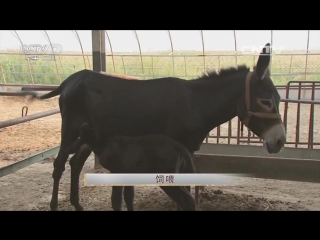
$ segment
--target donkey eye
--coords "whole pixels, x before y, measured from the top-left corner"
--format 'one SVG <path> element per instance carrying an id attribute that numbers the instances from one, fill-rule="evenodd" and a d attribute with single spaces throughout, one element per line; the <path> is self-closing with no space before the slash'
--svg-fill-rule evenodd
<path id="1" fill-rule="evenodd" d="M 261 100 L 261 104 L 262 104 L 270 108 L 272 107 L 272 105 L 271 101 L 267 100 Z"/>

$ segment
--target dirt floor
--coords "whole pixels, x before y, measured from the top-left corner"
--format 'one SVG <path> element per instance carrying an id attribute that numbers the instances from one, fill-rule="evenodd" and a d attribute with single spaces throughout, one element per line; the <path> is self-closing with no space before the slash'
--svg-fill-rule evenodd
<path id="1" fill-rule="evenodd" d="M 201 193 L 198 210 L 207 211 L 291 211 L 320 210 L 320 184 L 305 183 L 247 178 L 243 178 L 231 185 L 226 186 L 208 187 Z M 24 210 L 45 211 L 49 210 L 49 204 L 51 196 L 52 184 L 52 159 L 37 163 L 1 178 L 0 183 L 0 210 Z M 81 203 L 86 210 L 112 210 L 110 201 L 111 187 L 99 187 L 83 186 L 83 173 L 101 172 L 101 170 L 93 170 L 93 156 L 86 163 L 80 179 L 80 195 Z M 175 205 L 167 195 L 158 187 L 136 187 L 136 192 L 134 204 L 135 210 L 148 211 L 176 211 Z M 70 180 L 70 169 L 68 164 L 61 181 L 59 195 L 59 210 L 75 210 L 69 202 Z M 123 210 L 127 209 L 123 201 Z"/>
<path id="2" fill-rule="evenodd" d="M 276 210 L 320 210 L 320 184 L 245 178 L 235 184 L 226 186 L 207 187 L 201 194 L 199 210 L 259 210 L 263 211 Z M 0 179 L 0 210 L 48 210 L 52 187 L 52 158 L 30 166 Z M 0 167 L 7 165 L 39 152 L 59 145 L 61 120 L 60 113 L 51 116 L 9 127 L 0 130 Z M 28 106 L 28 115 L 52 109 L 58 108 L 58 99 L 54 98 L 49 100 L 29 102 L 23 97 L 0 97 L 0 121 L 21 117 L 22 106 Z M 86 163 L 81 176 L 81 187 L 80 192 L 81 202 L 86 210 L 111 210 L 110 199 L 110 187 L 84 187 L 82 178 L 83 174 L 94 172 L 92 156 Z M 136 187 L 135 210 L 175 210 L 175 206 L 160 188 L 148 187 Z M 69 165 L 68 165 L 61 181 L 60 189 L 59 210 L 74 210 L 69 201 L 70 175 Z M 309 125 L 310 105 L 301 105 L 300 134 L 300 141 L 308 142 Z M 288 141 L 294 141 L 296 136 L 296 126 L 297 104 L 290 104 L 288 116 Z M 318 105 L 315 109 L 314 124 L 314 143 L 320 143 L 320 110 Z M 237 120 L 232 120 L 232 135 L 236 137 L 237 125 Z M 223 124 L 221 128 L 221 135 L 228 135 L 228 124 Z M 226 139 L 220 139 L 219 143 L 227 143 Z M 210 135 L 216 135 L 218 131 L 214 130 Z M 208 142 L 217 142 L 214 138 Z M 230 142 L 235 143 L 236 139 Z M 281 109 L 283 113 L 283 104 Z"/>

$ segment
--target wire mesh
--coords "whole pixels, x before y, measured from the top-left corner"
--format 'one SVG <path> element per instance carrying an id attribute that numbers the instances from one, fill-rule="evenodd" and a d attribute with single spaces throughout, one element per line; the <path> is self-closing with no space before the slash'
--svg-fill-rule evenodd
<path id="1" fill-rule="evenodd" d="M 236 30 L 226 31 L 209 31 L 205 30 L 184 32 L 168 30 L 162 31 L 117 31 L 105 30 L 107 72 L 132 75 L 144 80 L 169 76 L 179 77 L 187 79 L 192 79 L 204 73 L 204 71 L 242 64 L 246 64 L 252 67 L 256 63 L 258 52 L 242 53 L 244 33 Z M 41 30 L 41 34 L 31 37 L 32 33 L 28 34 L 28 31 L 14 31 L 0 31 L 0 46 L 4 46 L 10 41 L 4 41 L 8 34 L 1 34 L 1 32 L 9 32 L 13 37 L 12 41 L 21 46 L 36 43 L 41 43 L 51 45 L 47 52 L 38 52 L 35 59 L 30 58 L 29 54 L 18 49 L 1 49 L 0 56 L 0 78 L 2 83 L 58 84 L 71 74 L 82 69 L 92 69 L 91 36 L 90 31 L 79 31 L 75 30 L 62 32 Z M 307 30 L 305 36 L 305 51 L 281 51 L 277 49 L 272 49 L 272 62 L 271 67 L 273 80 L 279 85 L 283 85 L 292 80 L 319 80 L 320 70 L 320 47 L 320 31 Z M 256 50 L 267 42 L 276 43 L 283 33 L 276 31 L 268 31 L 260 32 L 256 33 L 264 36 L 263 42 L 255 39 L 256 44 L 252 43 L 251 39 L 247 40 L 248 45 L 256 45 Z M 74 43 L 73 51 L 63 51 L 59 53 L 54 51 L 52 45 L 58 41 L 58 36 L 67 35 L 59 38 Z M 148 36 L 157 36 L 153 38 L 155 47 L 162 46 L 160 50 L 154 51 L 148 42 Z M 227 44 L 232 51 L 225 51 L 219 47 L 222 43 Z M 193 46 L 194 50 L 183 50 L 188 44 Z M 319 39 L 315 38 L 318 34 Z"/>

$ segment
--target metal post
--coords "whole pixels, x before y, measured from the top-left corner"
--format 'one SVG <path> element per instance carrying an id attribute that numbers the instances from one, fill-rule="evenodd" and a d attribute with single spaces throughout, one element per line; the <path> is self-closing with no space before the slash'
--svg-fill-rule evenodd
<path id="1" fill-rule="evenodd" d="M 100 35 L 101 31 L 99 30 L 92 30 L 92 51 L 93 67 L 93 71 L 98 72 L 102 71 L 101 70 L 101 56 L 100 58 L 101 50 L 100 52 L 101 46 L 101 42 Z"/>
<path id="2" fill-rule="evenodd" d="M 92 51 L 93 67 L 93 71 L 98 72 L 102 71 L 101 56 L 101 30 L 92 30 Z M 100 165 L 98 157 L 95 154 L 95 160 L 94 167 L 95 169 L 102 168 L 102 166 Z"/>
<path id="3" fill-rule="evenodd" d="M 270 55 L 270 59 L 269 70 L 270 76 L 268 77 L 272 77 L 272 67 L 273 53 L 273 30 L 271 30 L 271 44 Z"/>
<path id="4" fill-rule="evenodd" d="M 107 72 L 106 71 L 106 53 L 105 48 L 106 50 L 105 45 L 105 30 L 100 30 L 100 49 L 101 55 L 100 53 L 101 65 L 101 71 Z"/>

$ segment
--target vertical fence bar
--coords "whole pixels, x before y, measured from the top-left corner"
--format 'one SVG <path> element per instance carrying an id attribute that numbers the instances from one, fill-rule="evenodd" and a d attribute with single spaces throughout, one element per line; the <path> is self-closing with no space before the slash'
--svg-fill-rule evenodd
<path id="1" fill-rule="evenodd" d="M 311 104 L 310 109 L 309 127 L 309 129 L 308 144 L 308 148 L 314 149 L 313 148 L 314 144 L 313 146 L 314 129 L 314 106 L 315 105 Z M 312 83 L 312 87 L 311 100 L 315 101 L 315 83 Z"/>
<path id="2" fill-rule="evenodd" d="M 34 81 L 31 69 L 30 62 L 29 63 L 29 58 L 25 59 L 27 60 L 27 64 L 30 75 L 31 81 L 34 86 Z"/>
<path id="3" fill-rule="evenodd" d="M 121 59 L 124 71 L 124 74 L 127 75 L 127 74 L 124 62 L 123 56 L 121 56 Z"/>
<path id="4" fill-rule="evenodd" d="M 231 119 L 228 123 L 228 144 L 232 143 L 231 142 L 232 130 L 232 121 Z"/>
<path id="5" fill-rule="evenodd" d="M 270 61 L 269 68 L 270 78 L 272 75 L 272 69 L 273 55 L 273 30 L 271 30 L 271 42 L 270 57 Z"/>
<path id="6" fill-rule="evenodd" d="M 85 69 L 87 69 L 86 62 L 84 54 L 83 48 L 80 37 L 79 36 L 77 30 L 73 30 L 75 33 L 78 41 L 80 45 L 81 50 L 83 58 Z M 61 63 L 61 60 L 60 61 Z"/>
<path id="7" fill-rule="evenodd" d="M 309 39 L 310 35 L 310 30 L 308 30 L 307 41 L 307 47 L 306 54 L 305 69 L 305 73 L 304 77 L 305 75 L 305 81 L 307 77 L 308 60 L 309 50 L 309 41 L 310 43 Z"/>
<path id="8" fill-rule="evenodd" d="M 101 52 L 101 31 L 99 30 L 92 30 L 92 51 L 93 67 L 93 71 L 98 72 L 102 71 Z M 95 154 L 95 158 L 94 167 L 95 169 L 102 168 L 102 167 L 100 164 L 98 157 Z M 103 36 L 104 38 L 104 33 Z M 105 47 L 104 45 L 103 47 Z"/>
<path id="9" fill-rule="evenodd" d="M 175 71 L 175 62 L 174 55 L 173 57 L 174 51 L 173 44 L 171 35 L 170 30 L 167 30 L 168 32 L 170 43 L 171 49 L 172 61 L 172 65 L 173 75 L 176 76 Z"/>
<path id="10" fill-rule="evenodd" d="M 1 61 L 0 62 L 0 66 L 3 78 L 3 83 L 6 84 L 6 81 L 4 72 Z"/>
<path id="11" fill-rule="evenodd" d="M 200 30 L 200 32 L 202 43 L 202 48 L 203 62 L 203 71 L 205 74 L 206 68 L 205 53 L 205 47 L 204 43 L 203 30 Z"/>
<path id="12" fill-rule="evenodd" d="M 49 43 L 51 47 L 52 52 L 54 60 L 57 73 L 59 80 L 60 84 L 61 82 L 61 78 L 58 67 L 56 59 L 56 53 L 55 55 L 54 50 L 52 46 L 51 40 L 49 36 L 45 30 L 44 31 L 47 37 Z M 60 63 L 60 64 L 62 68 L 61 60 Z M 60 60 L 59 54 L 58 57 Z"/>
<path id="13" fill-rule="evenodd" d="M 154 59 L 152 55 L 151 60 L 152 67 L 152 71 L 153 77 L 155 75 L 154 72 Z"/>
<path id="14" fill-rule="evenodd" d="M 285 102 L 284 104 L 284 108 L 283 121 L 286 132 L 287 130 L 287 122 L 288 106 L 288 102 Z M 290 99 L 289 98 L 290 82 L 288 82 L 286 86 L 286 99 Z"/>
<path id="15" fill-rule="evenodd" d="M 295 146 L 297 149 L 298 145 L 298 144 L 300 140 L 300 111 L 301 113 L 300 108 L 301 107 L 300 103 L 297 103 L 297 112 L 296 117 L 297 115 L 296 122 L 296 137 L 295 141 L 296 139 Z M 302 84 L 300 81 L 298 91 L 298 100 L 301 100 L 301 88 Z"/>
<path id="16" fill-rule="evenodd" d="M 140 43 L 138 35 L 136 31 L 137 30 L 133 30 L 134 34 L 136 38 L 139 50 L 140 56 L 141 66 L 142 70 L 142 74 L 145 75 L 144 66 L 142 52 Z"/>
<path id="17" fill-rule="evenodd" d="M 238 122 L 237 120 L 238 124 L 237 139 L 237 145 L 241 144 L 240 143 L 240 134 L 241 130 L 240 127 L 241 123 L 238 117 Z"/>
<path id="18" fill-rule="evenodd" d="M 111 55 L 113 66 L 114 73 L 116 73 L 115 68 L 114 56 L 113 51 L 112 44 L 109 36 L 107 30 L 105 30 L 105 34 L 107 38 L 109 45 L 111 53 Z"/>
<path id="19" fill-rule="evenodd" d="M 106 51 L 105 42 L 105 30 L 100 30 L 100 55 L 101 67 L 101 71 L 106 72 L 106 53 L 105 49 Z"/>

